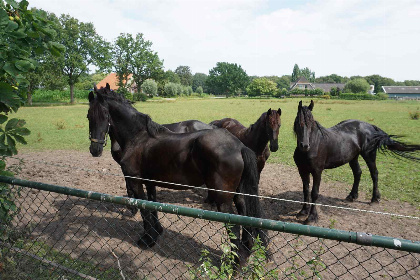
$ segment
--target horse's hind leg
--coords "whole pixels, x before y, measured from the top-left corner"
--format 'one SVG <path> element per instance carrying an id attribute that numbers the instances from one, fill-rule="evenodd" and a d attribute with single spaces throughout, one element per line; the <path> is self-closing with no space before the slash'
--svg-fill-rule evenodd
<path id="1" fill-rule="evenodd" d="M 354 181 L 352 189 L 350 193 L 346 198 L 346 200 L 351 202 L 355 201 L 358 197 L 358 189 L 362 172 L 362 171 L 358 162 L 358 155 L 357 157 L 350 161 L 349 164 L 352 170 L 354 178 Z"/>
<path id="2" fill-rule="evenodd" d="M 158 213 L 155 209 L 154 211 L 151 211 L 152 232 L 154 236 L 154 239 L 157 239 L 157 236 L 163 233 L 163 228 L 159 221 L 158 217 Z M 148 200 L 151 201 L 156 202 L 156 187 L 153 185 L 148 185 L 150 184 L 146 185 L 147 190 Z M 157 235 L 154 234 L 156 233 Z"/>
<path id="3" fill-rule="evenodd" d="M 241 243 L 244 245 L 247 250 L 248 256 L 246 256 L 246 258 L 248 257 L 251 251 L 253 244 L 252 232 L 252 228 L 248 227 L 243 227 L 242 230 L 242 236 Z M 238 214 L 240 215 L 247 216 L 246 209 L 246 205 L 244 197 L 241 195 L 235 195 L 233 200 L 237 209 Z"/>
<path id="4" fill-rule="evenodd" d="M 371 202 L 374 203 L 379 203 L 380 199 L 380 193 L 378 187 L 378 171 L 376 165 L 376 151 L 375 151 L 363 156 L 364 160 L 365 160 L 370 172 L 371 177 L 373 182 L 373 190 Z"/>

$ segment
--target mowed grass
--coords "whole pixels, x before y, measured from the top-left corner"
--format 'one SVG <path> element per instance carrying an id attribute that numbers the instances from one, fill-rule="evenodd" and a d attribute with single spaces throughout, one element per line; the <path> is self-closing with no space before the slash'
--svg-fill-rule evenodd
<path id="1" fill-rule="evenodd" d="M 137 103 L 135 107 L 141 112 L 149 114 L 154 121 L 162 124 L 191 119 L 195 119 L 207 122 L 226 117 L 236 118 L 246 126 L 255 122 L 261 114 L 269 109 L 282 109 L 282 124 L 279 137 L 279 150 L 271 155 L 269 163 L 281 163 L 294 166 L 293 153 L 296 146 L 296 141 L 292 129 L 297 110 L 299 99 L 178 99 L 176 100 L 162 100 Z M 389 134 L 404 135 L 403 141 L 411 143 L 420 143 L 420 120 L 411 120 L 409 113 L 419 111 L 420 103 L 415 101 L 353 101 L 316 99 L 313 112 L 315 119 L 325 127 L 330 127 L 345 119 L 357 119 L 371 123 L 379 127 Z M 90 142 L 88 138 L 88 122 L 86 117 L 88 108 L 88 104 L 82 105 L 51 107 L 24 107 L 11 116 L 26 119 L 28 128 L 33 132 L 27 139 L 28 145 L 19 147 L 20 151 L 47 150 L 75 150 L 88 151 Z M 379 187 L 383 199 L 396 199 L 402 201 L 406 201 L 418 206 L 420 201 L 420 164 L 379 154 L 377 161 L 379 173 Z M 346 166 L 323 172 L 323 179 L 347 182 L 350 190 L 353 179 L 350 167 Z M 370 200 L 372 184 L 368 168 L 360 157 L 362 172 L 361 189 L 367 193 L 368 197 L 360 199 Z M 304 104 L 308 105 L 311 99 L 303 99 Z M 321 185 L 321 194 L 328 192 Z"/>

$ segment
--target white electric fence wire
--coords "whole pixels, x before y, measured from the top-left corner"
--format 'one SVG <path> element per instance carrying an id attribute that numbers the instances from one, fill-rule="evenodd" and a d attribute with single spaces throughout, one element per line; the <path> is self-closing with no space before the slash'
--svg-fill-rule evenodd
<path id="1" fill-rule="evenodd" d="M 151 182 L 161 184 L 171 185 L 190 189 L 209 190 L 219 192 L 234 194 L 242 195 L 264 199 L 267 199 L 284 202 L 288 202 L 302 204 L 314 205 L 322 207 L 327 207 L 336 209 L 376 214 L 384 215 L 403 218 L 414 219 L 420 220 L 420 217 L 404 215 L 392 213 L 369 210 L 354 208 L 338 206 L 307 202 L 298 201 L 287 199 L 278 198 L 266 196 L 247 194 L 228 191 L 211 189 L 207 188 L 208 187 L 193 186 L 175 183 L 156 180 L 138 177 L 130 176 L 123 176 L 126 178 L 139 180 L 147 182 Z M 103 174 L 104 175 L 120 177 L 121 175 L 102 171 L 85 168 L 77 168 L 72 166 L 47 162 L 39 160 L 24 159 L 17 157 L 8 157 L 15 159 L 25 161 L 40 163 L 47 165 L 63 168 L 66 168 L 88 172 Z"/>

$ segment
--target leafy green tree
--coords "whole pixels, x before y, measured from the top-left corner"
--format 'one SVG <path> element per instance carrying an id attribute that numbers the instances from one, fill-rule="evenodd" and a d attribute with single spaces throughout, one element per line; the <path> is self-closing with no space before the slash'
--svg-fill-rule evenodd
<path id="1" fill-rule="evenodd" d="M 299 78 L 301 76 L 301 72 L 298 65 L 296 64 L 295 64 L 293 69 L 291 78 L 291 82 L 296 82 Z"/>
<path id="2" fill-rule="evenodd" d="M 315 82 L 318 83 L 344 83 L 348 82 L 349 79 L 347 77 L 343 77 L 336 74 L 331 74 L 331 75 L 319 77 L 315 79 Z"/>
<path id="3" fill-rule="evenodd" d="M 235 95 L 240 95 L 245 89 L 249 83 L 249 77 L 240 65 L 224 62 L 218 62 L 214 68 L 209 71 L 209 75 L 206 81 L 206 85 L 211 93 L 216 94 L 224 94 L 228 96 Z"/>
<path id="4" fill-rule="evenodd" d="M 152 79 L 148 79 L 142 84 L 141 88 L 142 92 L 149 96 L 157 96 L 157 83 Z"/>
<path id="5" fill-rule="evenodd" d="M 195 73 L 193 76 L 192 87 L 193 91 L 197 91 L 198 87 L 202 86 L 203 91 L 207 89 L 204 88 L 206 88 L 205 84 L 207 79 L 207 75 L 203 73 Z"/>
<path id="6" fill-rule="evenodd" d="M 289 75 L 285 75 L 281 77 L 280 77 L 278 81 L 277 82 L 277 87 L 280 89 L 284 89 L 288 90 L 290 88 L 291 78 Z"/>
<path id="7" fill-rule="evenodd" d="M 301 76 L 303 76 L 310 82 L 314 82 L 315 80 L 315 72 L 312 72 L 308 67 L 304 67 L 306 68 L 300 70 Z"/>
<path id="8" fill-rule="evenodd" d="M 173 82 L 169 82 L 165 84 L 164 88 L 164 92 L 165 96 L 170 97 L 174 97 L 178 95 L 178 89 L 180 88 L 180 84 L 172 83 Z"/>
<path id="9" fill-rule="evenodd" d="M 370 86 L 368 82 L 365 79 L 361 78 L 351 79 L 348 83 L 347 82 L 343 90 L 343 92 L 350 93 L 365 93 L 369 90 Z"/>
<path id="10" fill-rule="evenodd" d="M 94 65 L 102 69 L 109 68 L 110 64 L 109 43 L 103 40 L 97 33 L 92 23 L 79 22 L 76 18 L 63 14 L 58 18 L 56 26 L 57 36 L 57 40 L 66 47 L 66 51 L 63 57 L 52 61 L 51 64 L 60 69 L 70 88 L 70 102 L 74 104 L 74 89 L 75 85 L 83 74 L 87 74 L 89 71 L 89 66 Z"/>
<path id="11" fill-rule="evenodd" d="M 374 92 L 376 93 L 383 92 L 382 87 L 383 86 L 388 86 L 395 85 L 395 81 L 389 78 L 383 77 L 379 75 L 375 74 L 375 75 L 366 76 L 365 79 L 370 85 L 374 85 Z"/>
<path id="12" fill-rule="evenodd" d="M 121 33 L 116 40 L 114 44 L 114 50 L 113 55 L 114 67 L 120 81 L 126 81 L 129 74 L 132 74 L 133 79 L 136 84 L 138 93 L 139 92 L 144 81 L 148 79 L 152 79 L 158 81 L 164 78 L 163 61 L 159 59 L 158 54 L 151 50 L 152 42 L 145 40 L 142 33 L 138 33 L 134 38 L 131 34 L 125 33 Z"/>
<path id="13" fill-rule="evenodd" d="M 266 95 L 273 96 L 276 94 L 277 90 L 276 83 L 264 77 L 265 78 L 259 78 L 255 79 L 249 84 L 247 88 L 247 92 L 249 96 L 257 96 Z"/>
<path id="14" fill-rule="evenodd" d="M 182 85 L 186 86 L 190 86 L 192 85 L 193 77 L 191 70 L 189 66 L 178 66 L 175 71 L 175 72 L 178 76 L 180 79 L 181 86 Z"/>
<path id="15" fill-rule="evenodd" d="M 31 11 L 27 9 L 29 3 L 25 0 L 18 3 L 14 1 L 6 1 L 0 0 L 0 174 L 9 176 L 13 174 L 7 170 L 6 165 L 5 156 L 17 154 L 16 143 L 26 144 L 25 136 L 29 135 L 30 131 L 25 127 L 25 121 L 22 119 L 13 118 L 9 120 L 8 113 L 17 111 L 22 104 L 22 96 L 24 96 L 30 83 L 27 76 L 29 72 L 35 70 L 37 65 L 36 61 L 30 57 L 32 52 L 42 54 L 47 51 L 59 56 L 65 47 L 53 41 L 55 33 L 51 28 L 51 22 L 45 18 L 45 14 L 40 11 Z M 6 225 L 11 221 L 16 210 L 16 206 L 14 202 L 12 193 L 7 185 L 0 184 L 0 224 Z M 5 227 L 0 227 L 0 234 L 3 238 L 5 234 Z"/>
<path id="16" fill-rule="evenodd" d="M 181 83 L 181 79 L 180 78 L 175 72 L 171 70 L 167 70 L 164 75 L 164 79 L 168 81 L 169 82 L 177 83 Z"/>

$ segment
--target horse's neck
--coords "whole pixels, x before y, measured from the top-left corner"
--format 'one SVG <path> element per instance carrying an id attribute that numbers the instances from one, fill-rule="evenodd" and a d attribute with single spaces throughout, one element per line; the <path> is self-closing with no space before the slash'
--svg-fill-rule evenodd
<path id="1" fill-rule="evenodd" d="M 133 108 L 128 107 L 124 107 L 121 105 L 109 105 L 109 110 L 111 121 L 110 134 L 110 138 L 118 143 L 123 150 L 129 142 L 139 133 L 145 130 L 145 125 L 143 125 L 141 121 L 137 121 L 138 117 L 137 114 L 140 114 Z"/>
<path id="2" fill-rule="evenodd" d="M 263 117 L 261 116 L 255 123 L 248 127 L 245 133 L 243 134 L 245 135 L 247 139 L 248 145 L 252 150 L 258 154 L 262 154 L 269 140 L 268 136 L 266 132 L 266 124 Z"/>

